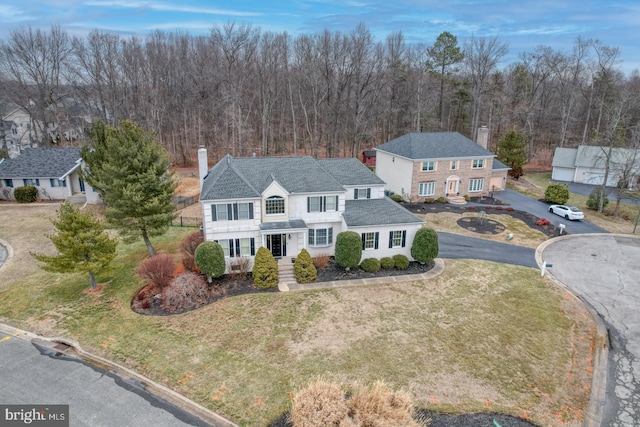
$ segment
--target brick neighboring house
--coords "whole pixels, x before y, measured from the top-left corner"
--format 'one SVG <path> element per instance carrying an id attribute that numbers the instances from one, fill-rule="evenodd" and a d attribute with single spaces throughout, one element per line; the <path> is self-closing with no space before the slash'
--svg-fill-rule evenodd
<path id="1" fill-rule="evenodd" d="M 98 202 L 99 196 L 90 185 L 80 179 L 79 172 L 82 166 L 82 160 L 80 154 L 80 148 L 26 148 L 17 158 L 0 159 L 0 198 L 13 199 L 13 190 L 18 187 L 33 185 L 39 189 L 39 198 L 62 200 L 73 198 L 74 201 L 86 201 L 90 203 Z"/>
<path id="2" fill-rule="evenodd" d="M 495 159 L 495 155 L 479 144 L 456 132 L 421 132 L 407 134 L 376 147 L 377 157 L 376 174 L 387 183 L 386 190 L 402 195 L 405 200 L 422 201 L 428 198 L 444 197 L 453 202 L 460 202 L 463 196 L 488 196 L 491 192 L 505 190 L 508 167 Z M 479 142 L 486 146 L 486 140 Z"/>
<path id="3" fill-rule="evenodd" d="M 356 158 L 316 160 L 310 157 L 259 157 L 237 158 L 227 155 L 208 171 L 206 150 L 201 148 L 198 153 L 201 184 L 200 202 L 203 210 L 203 225 L 205 240 L 218 242 L 222 246 L 227 258 L 227 268 L 231 269 L 237 257 L 253 258 L 259 247 L 267 247 L 276 258 L 296 257 L 304 247 L 313 256 L 334 253 L 336 235 L 342 231 L 351 230 L 362 236 L 363 258 L 380 258 L 397 254 L 404 254 L 411 260 L 410 250 L 416 231 L 423 226 L 424 221 L 384 195 L 384 182 Z"/>

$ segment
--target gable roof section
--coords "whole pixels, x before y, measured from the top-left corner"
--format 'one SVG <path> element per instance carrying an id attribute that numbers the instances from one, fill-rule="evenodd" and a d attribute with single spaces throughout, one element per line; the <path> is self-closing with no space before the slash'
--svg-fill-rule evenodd
<path id="1" fill-rule="evenodd" d="M 0 165 L 0 178 L 62 178 L 80 166 L 80 148 L 26 148 L 19 156 L 14 159 L 6 159 Z"/>
<path id="2" fill-rule="evenodd" d="M 606 157 L 609 153 L 609 147 L 582 145 L 578 147 L 575 162 L 575 167 L 598 168 L 605 169 Z M 613 148 L 611 152 L 610 167 L 619 169 L 622 166 L 635 159 L 636 168 L 640 166 L 640 153 L 636 150 L 628 148 Z"/>
<path id="3" fill-rule="evenodd" d="M 332 192 L 339 192 L 344 191 L 343 186 L 316 160 L 310 157 L 255 157 L 237 158 L 227 155 L 212 168 L 204 179 L 201 200 L 249 198 L 260 198 L 264 190 L 275 181 L 290 194 Z"/>
<path id="4" fill-rule="evenodd" d="M 324 159 L 318 160 L 321 166 L 341 184 L 346 186 L 363 185 L 384 185 L 385 183 L 364 164 L 355 158 L 333 158 L 331 159 Z"/>
<path id="5" fill-rule="evenodd" d="M 414 160 L 449 159 L 454 158 L 465 158 L 494 157 L 494 154 L 457 132 L 419 132 L 406 134 L 390 141 L 375 148 L 375 150 L 382 151 L 409 159 Z"/>
<path id="6" fill-rule="evenodd" d="M 343 217 L 348 227 L 389 225 L 402 224 L 417 224 L 425 222 L 400 205 L 387 197 L 379 199 L 369 199 L 347 200 Z"/>
<path id="7" fill-rule="evenodd" d="M 557 147 L 554 152 L 554 156 L 552 162 L 552 167 L 575 168 L 576 164 L 576 158 L 578 150 L 574 148 L 565 148 Z"/>
<path id="8" fill-rule="evenodd" d="M 505 164 L 498 160 L 494 158 L 493 162 L 492 163 L 492 170 L 510 170 L 511 168 Z"/>

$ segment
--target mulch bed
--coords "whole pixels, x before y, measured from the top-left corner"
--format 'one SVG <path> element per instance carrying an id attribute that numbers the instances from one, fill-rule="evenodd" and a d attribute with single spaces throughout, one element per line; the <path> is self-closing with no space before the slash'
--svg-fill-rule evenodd
<path id="1" fill-rule="evenodd" d="M 425 264 L 421 264 L 417 262 L 410 262 L 409 267 L 401 270 L 396 268 L 388 270 L 380 270 L 376 272 L 367 272 L 359 267 L 352 268 L 348 271 L 336 264 L 335 259 L 331 257 L 327 266 L 323 268 L 318 269 L 318 275 L 317 282 L 326 282 L 340 280 L 351 280 L 365 278 L 384 277 L 400 275 L 419 274 L 426 272 L 432 269 L 436 265 L 433 261 Z M 367 258 L 363 254 L 363 259 Z"/>

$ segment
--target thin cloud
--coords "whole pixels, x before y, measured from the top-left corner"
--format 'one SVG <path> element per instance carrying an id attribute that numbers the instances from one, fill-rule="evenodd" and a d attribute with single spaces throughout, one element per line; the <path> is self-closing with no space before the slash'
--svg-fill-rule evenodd
<path id="1" fill-rule="evenodd" d="M 202 14 L 236 16 L 261 16 L 263 13 L 253 12 L 246 12 L 234 10 L 195 7 L 172 4 L 141 1 L 135 2 L 136 1 L 98 0 L 85 2 L 85 5 L 95 7 L 121 8 L 126 9 L 147 9 L 165 12 L 176 12 Z"/>

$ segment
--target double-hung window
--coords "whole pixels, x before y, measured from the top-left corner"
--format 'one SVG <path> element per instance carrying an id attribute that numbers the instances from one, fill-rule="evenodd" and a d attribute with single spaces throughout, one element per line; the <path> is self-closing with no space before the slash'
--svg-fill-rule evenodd
<path id="1" fill-rule="evenodd" d="M 329 212 L 337 210 L 338 202 L 338 196 L 311 196 L 307 198 L 307 212 Z"/>
<path id="2" fill-rule="evenodd" d="M 330 228 L 326 228 L 308 229 L 308 241 L 309 245 L 314 247 L 325 246 L 330 246 L 333 242 L 333 228 L 329 227 Z"/>
<path id="3" fill-rule="evenodd" d="M 469 180 L 469 184 L 468 191 L 471 192 L 481 192 L 483 189 L 483 185 L 484 179 L 482 178 L 477 178 L 475 179 L 471 179 Z"/>
<path id="4" fill-rule="evenodd" d="M 354 190 L 354 199 L 370 199 L 371 197 L 371 189 L 369 188 L 357 188 L 355 189 Z"/>
<path id="5" fill-rule="evenodd" d="M 244 220 L 253 219 L 253 203 L 249 202 L 247 203 L 230 203 L 214 204 L 211 206 L 212 210 L 212 221 L 221 221 Z"/>
<path id="6" fill-rule="evenodd" d="M 406 230 L 399 230 L 397 231 L 390 231 L 389 234 L 389 248 L 405 247 L 406 245 Z"/>
<path id="7" fill-rule="evenodd" d="M 472 168 L 475 169 L 480 169 L 484 168 L 484 159 L 474 159 L 472 164 Z"/>
<path id="8" fill-rule="evenodd" d="M 65 180 L 61 180 L 56 178 L 52 178 L 51 180 L 50 178 L 50 185 L 52 188 L 57 187 L 66 187 L 66 183 Z"/>
<path id="9" fill-rule="evenodd" d="M 369 250 L 378 249 L 379 237 L 379 232 L 367 232 L 362 234 L 362 249 L 365 250 Z"/>
<path id="10" fill-rule="evenodd" d="M 39 180 L 40 179 L 23 179 L 23 185 L 26 186 L 34 186 L 32 185 L 38 186 L 40 185 Z"/>
<path id="11" fill-rule="evenodd" d="M 225 257 L 255 256 L 255 238 L 240 238 L 238 239 L 227 239 L 215 240 L 222 247 Z"/>
<path id="12" fill-rule="evenodd" d="M 435 171 L 435 162 L 431 161 L 427 162 L 423 162 L 422 165 L 422 171 Z"/>
<path id="13" fill-rule="evenodd" d="M 435 194 L 435 182 L 431 181 L 433 182 L 427 182 L 419 183 L 419 196 L 431 196 Z"/>
<path id="14" fill-rule="evenodd" d="M 6 187 L 13 188 L 14 184 L 13 183 L 13 179 L 5 179 L 4 182 L 4 184 Z"/>
<path id="15" fill-rule="evenodd" d="M 451 160 L 451 170 L 457 170 L 458 168 L 458 162 L 457 160 L 453 160 L 452 162 Z"/>

